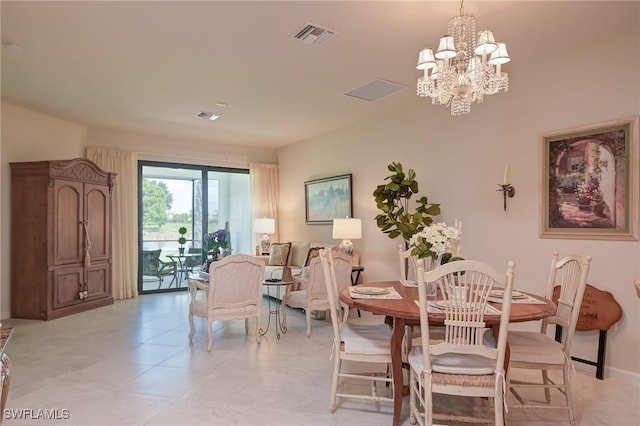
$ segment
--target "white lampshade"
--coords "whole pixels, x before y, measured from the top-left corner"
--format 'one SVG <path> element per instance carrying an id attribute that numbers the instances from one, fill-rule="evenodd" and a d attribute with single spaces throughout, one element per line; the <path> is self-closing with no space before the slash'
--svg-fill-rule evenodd
<path id="1" fill-rule="evenodd" d="M 440 39 L 439 46 L 435 55 L 435 57 L 439 59 L 443 59 L 452 58 L 456 56 L 456 52 L 454 40 L 454 37 L 450 35 L 443 35 Z"/>
<path id="2" fill-rule="evenodd" d="M 350 239 L 362 239 L 362 234 L 361 219 L 349 218 L 345 218 L 341 219 L 333 219 L 333 239 L 344 239 L 340 244 L 340 250 L 348 255 L 352 255 L 354 246 Z"/>
<path id="3" fill-rule="evenodd" d="M 507 52 L 506 44 L 502 42 L 497 42 L 497 49 L 492 53 L 488 62 L 492 65 L 499 65 L 507 63 L 511 60 Z"/>
<path id="4" fill-rule="evenodd" d="M 340 219 L 333 219 L 333 239 L 362 239 L 362 234 L 361 219 L 351 218 L 344 218 Z"/>
<path id="5" fill-rule="evenodd" d="M 435 58 L 432 49 L 428 48 L 422 50 L 419 54 L 419 58 L 418 62 L 417 69 L 424 70 L 432 68 L 436 66 Z"/>
<path id="6" fill-rule="evenodd" d="M 275 232 L 275 218 L 256 218 L 254 224 L 254 232 L 264 234 L 271 234 Z"/>
<path id="7" fill-rule="evenodd" d="M 493 52 L 497 49 L 497 45 L 495 41 L 493 33 L 489 30 L 484 30 L 479 33 L 478 38 L 478 44 L 474 51 L 475 54 L 480 55 L 485 55 L 489 54 Z"/>

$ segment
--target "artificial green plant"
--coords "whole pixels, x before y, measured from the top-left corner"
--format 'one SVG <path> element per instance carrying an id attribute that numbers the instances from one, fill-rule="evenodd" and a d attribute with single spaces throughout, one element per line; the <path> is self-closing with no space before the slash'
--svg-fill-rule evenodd
<path id="1" fill-rule="evenodd" d="M 429 202 L 426 196 L 415 199 L 415 203 L 411 202 L 412 198 L 417 196 L 419 188 L 415 171 L 410 168 L 406 174 L 401 163 L 392 162 L 387 169 L 393 173 L 385 178 L 386 183 L 377 186 L 373 193 L 377 207 L 381 212 L 375 218 L 377 225 L 389 238 L 394 239 L 401 236 L 407 249 L 411 237 L 422 230 L 433 222 L 432 216 L 440 216 L 440 204 Z"/>

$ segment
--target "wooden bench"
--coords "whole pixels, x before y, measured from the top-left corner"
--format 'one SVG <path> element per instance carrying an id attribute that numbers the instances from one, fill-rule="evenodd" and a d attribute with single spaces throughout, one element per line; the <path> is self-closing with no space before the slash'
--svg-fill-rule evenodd
<path id="1" fill-rule="evenodd" d="M 607 331 L 614 324 L 619 321 L 622 315 L 622 311 L 621 307 L 610 292 L 600 290 L 587 283 L 576 327 L 576 331 L 584 331 L 599 330 L 599 341 L 598 346 L 597 361 L 586 360 L 578 357 L 571 357 L 573 360 L 590 365 L 596 366 L 596 377 L 603 381 L 606 349 L 606 343 Z M 560 342 L 562 334 L 562 326 L 556 325 L 555 340 Z M 553 301 L 557 303 L 560 291 L 560 286 L 554 286 Z"/>

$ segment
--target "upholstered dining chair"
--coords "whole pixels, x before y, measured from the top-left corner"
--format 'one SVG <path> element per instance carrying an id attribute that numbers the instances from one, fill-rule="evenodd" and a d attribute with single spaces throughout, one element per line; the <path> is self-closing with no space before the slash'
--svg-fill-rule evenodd
<path id="1" fill-rule="evenodd" d="M 305 309 L 306 318 L 306 337 L 311 337 L 311 312 L 315 310 L 318 311 L 326 311 L 330 308 L 325 283 L 325 279 L 322 265 L 319 257 L 315 257 L 310 261 L 308 272 L 307 287 L 304 289 L 293 291 L 288 287 L 283 299 L 281 307 L 282 311 L 283 324 L 286 328 L 286 306 Z M 328 256 L 332 256 L 338 290 L 339 291 L 351 286 L 351 274 L 352 268 L 351 257 L 339 251 L 330 250 Z M 348 309 L 345 313 L 345 319 L 348 314 Z"/>
<path id="2" fill-rule="evenodd" d="M 392 380 L 386 371 L 390 371 L 391 359 L 390 345 L 392 329 L 390 325 L 382 323 L 372 324 L 353 323 L 344 320 L 345 316 L 342 312 L 348 313 L 348 306 L 340 305 L 338 296 L 341 291 L 338 284 L 336 267 L 342 258 L 331 254 L 329 250 L 321 250 L 318 259 L 323 270 L 323 279 L 325 286 L 334 336 L 332 359 L 334 363 L 329 410 L 335 412 L 337 397 L 375 401 L 385 401 L 392 402 L 394 398 L 378 395 L 376 383 L 392 386 Z M 371 394 L 348 393 L 339 388 L 341 378 L 363 380 L 371 383 Z M 343 360 L 352 363 L 381 364 L 386 368 L 380 368 L 385 371 L 369 373 L 343 371 Z"/>
<path id="3" fill-rule="evenodd" d="M 507 338 L 515 264 L 510 260 L 506 273 L 501 272 L 486 263 L 470 260 L 463 260 L 449 263 L 429 271 L 424 271 L 419 263 L 417 274 L 422 340 L 422 344 L 413 348 L 409 354 L 410 376 L 410 409 L 411 423 L 417 422 L 421 425 L 432 425 L 434 418 L 455 421 L 504 424 L 505 372 L 505 362 Z M 441 413 L 433 413 L 433 394 L 442 394 L 486 398 L 494 405 L 487 411 L 493 411 L 493 419 L 474 416 L 457 416 Z M 494 330 L 486 327 L 484 317 L 490 307 L 487 302 L 492 290 L 497 287 L 504 288 L 503 302 L 501 306 L 499 329 L 496 342 Z M 445 336 L 443 341 L 432 343 L 429 338 L 428 309 L 440 310 L 444 315 Z M 427 300 L 427 283 L 438 283 L 443 300 Z"/>
<path id="4" fill-rule="evenodd" d="M 560 292 L 555 315 L 542 320 L 540 332 L 516 331 L 510 332 L 508 342 L 510 349 L 509 377 L 512 378 L 513 369 L 541 370 L 543 383 L 538 383 L 509 380 L 509 387 L 519 403 L 509 406 L 516 408 L 558 408 L 567 410 L 571 426 L 576 424 L 570 376 L 571 368 L 571 345 L 578 319 L 590 267 L 591 257 L 583 254 L 571 254 L 559 260 L 559 252 L 554 252 L 547 288 L 546 297 L 552 300 L 554 287 L 560 285 Z M 526 400 L 517 392 L 516 388 L 544 388 L 546 403 L 534 403 Z M 547 328 L 553 324 L 562 325 L 563 335 L 560 343 L 547 335 Z M 566 405 L 551 405 L 550 389 L 556 389 L 563 393 L 566 401 Z M 555 383 L 548 375 L 549 370 L 562 371 L 563 383 Z"/>
<path id="5" fill-rule="evenodd" d="M 194 330 L 193 315 L 207 319 L 208 341 L 208 352 L 213 348 L 212 325 L 215 320 L 224 320 L 245 319 L 245 333 L 248 334 L 249 327 L 248 322 L 251 317 L 256 317 L 256 341 L 260 344 L 261 338 L 259 333 L 260 325 L 262 294 L 262 285 L 265 267 L 264 262 L 251 256 L 237 254 L 230 255 L 219 261 L 212 263 L 209 269 L 209 283 L 205 284 L 193 280 L 189 280 L 189 289 L 191 297 L 189 308 L 189 321 L 190 327 L 189 340 L 192 341 Z M 198 299 L 198 290 L 204 290 L 205 299 Z"/>

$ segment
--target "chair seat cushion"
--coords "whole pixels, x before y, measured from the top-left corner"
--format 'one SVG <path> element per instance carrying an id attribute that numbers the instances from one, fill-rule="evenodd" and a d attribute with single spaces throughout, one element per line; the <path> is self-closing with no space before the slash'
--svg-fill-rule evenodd
<path id="1" fill-rule="evenodd" d="M 249 304 L 245 306 L 236 306 L 227 308 L 221 307 L 217 308 L 215 312 L 216 319 L 222 320 L 241 319 L 255 315 L 256 311 L 255 305 Z M 192 314 L 199 317 L 204 318 L 208 318 L 208 305 L 206 300 L 196 300 L 191 303 L 190 309 Z"/>
<path id="2" fill-rule="evenodd" d="M 523 362 L 549 364 L 563 365 L 566 360 L 562 345 L 546 335 L 539 332 L 515 331 L 509 331 L 508 338 L 508 342 L 510 350 L 510 362 Z"/>
<path id="3" fill-rule="evenodd" d="M 282 280 L 283 270 L 283 266 L 266 266 L 264 276 L 265 280 L 270 279 Z M 300 274 L 301 269 L 296 267 L 291 267 L 291 271 L 292 275 Z"/>
<path id="4" fill-rule="evenodd" d="M 447 373 L 432 371 L 431 380 L 433 384 L 447 385 L 485 387 L 495 387 L 495 375 L 492 368 L 491 372 L 486 374 L 471 374 Z M 409 353 L 409 361 L 411 369 L 417 372 L 421 372 L 423 368 L 422 346 L 417 346 Z M 422 375 L 418 374 L 419 381 L 422 382 Z M 477 357 L 477 355 L 470 355 L 473 357 Z M 470 356 L 468 355 L 460 355 L 463 356 Z"/>
<path id="5" fill-rule="evenodd" d="M 307 301 L 307 290 L 300 290 L 298 291 L 291 291 L 288 295 L 286 299 L 286 304 L 292 307 L 301 308 L 306 307 Z"/>
<path id="6" fill-rule="evenodd" d="M 390 345 L 392 330 L 391 326 L 384 324 L 356 324 L 344 322 L 340 323 L 341 337 L 344 344 L 344 349 L 346 353 L 357 354 L 390 354 Z"/>
<path id="7" fill-rule="evenodd" d="M 494 372 L 496 361 L 476 354 L 464 354 L 446 353 L 448 354 L 435 355 L 431 357 L 432 371 L 440 373 L 464 375 L 492 375 Z M 418 372 L 424 370 L 424 365 L 423 350 L 422 346 L 417 346 L 411 349 L 408 357 L 409 363 L 412 369 Z"/>

